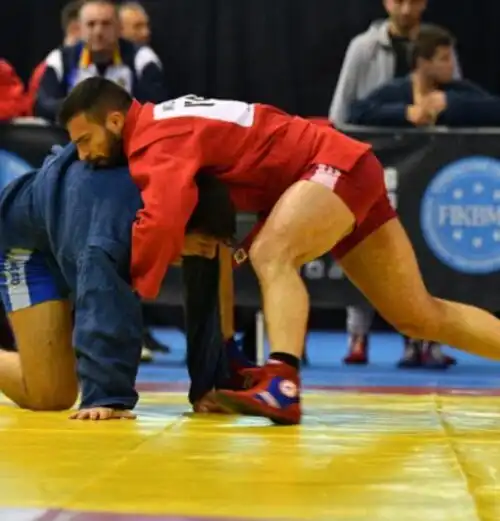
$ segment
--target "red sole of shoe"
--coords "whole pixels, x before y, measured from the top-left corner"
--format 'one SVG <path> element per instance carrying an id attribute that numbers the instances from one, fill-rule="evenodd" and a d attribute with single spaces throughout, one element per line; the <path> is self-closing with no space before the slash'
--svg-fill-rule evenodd
<path id="1" fill-rule="evenodd" d="M 267 418 L 277 425 L 296 425 L 300 423 L 300 417 L 298 421 L 287 419 L 282 415 L 277 415 L 275 410 L 269 408 L 264 405 L 264 407 L 257 406 L 252 402 L 244 402 L 241 397 L 236 398 L 221 392 L 215 392 L 215 398 L 222 408 L 231 410 L 234 413 L 249 416 L 262 417 Z"/>

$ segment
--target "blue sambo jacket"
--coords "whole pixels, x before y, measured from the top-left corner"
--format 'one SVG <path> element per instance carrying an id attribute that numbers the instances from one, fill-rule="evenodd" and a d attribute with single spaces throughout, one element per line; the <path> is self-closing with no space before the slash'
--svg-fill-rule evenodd
<path id="1" fill-rule="evenodd" d="M 0 251 L 19 248 L 42 252 L 61 290 L 61 295 L 70 297 L 74 303 L 75 312 L 74 343 L 78 356 L 78 371 L 82 393 L 81 407 L 100 406 L 114 406 L 118 408 L 133 408 L 138 401 L 134 386 L 139 363 L 142 339 L 142 315 L 140 302 L 129 286 L 131 228 L 137 211 L 142 205 L 139 193 L 126 168 L 95 170 L 90 166 L 77 160 L 75 146 L 69 145 L 48 158 L 38 171 L 26 174 L 10 182 L 0 193 Z"/>

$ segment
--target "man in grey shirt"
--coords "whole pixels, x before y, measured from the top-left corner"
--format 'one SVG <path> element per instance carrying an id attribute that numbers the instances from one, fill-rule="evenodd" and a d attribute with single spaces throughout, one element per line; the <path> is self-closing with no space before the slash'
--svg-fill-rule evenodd
<path id="1" fill-rule="evenodd" d="M 406 76 L 410 71 L 408 59 L 408 47 L 419 31 L 422 16 L 427 4 L 427 0 L 383 0 L 385 8 L 389 16 L 387 20 L 378 20 L 372 23 L 368 30 L 355 37 L 348 46 L 330 109 L 329 118 L 332 123 L 338 126 L 346 122 L 348 109 L 352 102 L 365 97 L 375 89 L 397 77 Z M 455 78 L 460 78 L 461 74 L 456 57 Z"/>
<path id="2" fill-rule="evenodd" d="M 388 14 L 388 19 L 373 22 L 367 31 L 355 37 L 348 46 L 329 112 L 329 119 L 335 126 L 340 127 L 346 123 L 351 103 L 365 97 L 378 87 L 398 77 L 403 77 L 410 73 L 409 47 L 419 31 L 423 13 L 427 5 L 427 0 L 383 0 L 384 6 Z M 364 364 L 368 362 L 368 334 L 372 323 L 374 311 L 367 303 L 364 307 L 348 307 L 347 312 L 347 330 L 350 337 L 348 354 L 344 363 Z M 421 342 L 406 338 L 404 355 L 399 365 L 403 367 L 412 367 L 421 365 L 425 361 L 434 366 L 446 367 L 455 360 L 441 354 L 440 346 L 431 345 L 424 355 Z M 457 59 L 455 54 L 455 78 L 460 78 L 461 74 Z"/>

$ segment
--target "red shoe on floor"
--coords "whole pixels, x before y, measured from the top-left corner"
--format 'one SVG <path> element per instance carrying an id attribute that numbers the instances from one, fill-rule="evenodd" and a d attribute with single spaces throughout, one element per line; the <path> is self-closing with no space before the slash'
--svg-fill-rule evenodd
<path id="1" fill-rule="evenodd" d="M 243 391 L 220 390 L 215 392 L 215 400 L 223 409 L 232 411 L 232 413 L 269 418 L 274 423 L 280 425 L 292 425 L 299 424 L 301 420 L 300 389 L 300 379 L 298 371 L 289 365 L 271 359 L 262 369 L 261 378 L 254 386 L 247 390 Z"/>
<path id="2" fill-rule="evenodd" d="M 343 363 L 347 365 L 365 365 L 369 363 L 368 354 L 368 337 L 365 335 L 351 335 L 349 343 L 349 351 L 347 355 L 343 360 Z"/>

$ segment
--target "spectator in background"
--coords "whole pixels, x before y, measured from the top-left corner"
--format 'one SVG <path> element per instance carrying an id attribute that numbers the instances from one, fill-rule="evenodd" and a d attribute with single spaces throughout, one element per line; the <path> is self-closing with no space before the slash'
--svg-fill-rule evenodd
<path id="1" fill-rule="evenodd" d="M 61 27 L 64 35 L 63 44 L 67 46 L 74 45 L 80 40 L 81 34 L 79 15 L 79 11 L 82 4 L 82 0 L 74 0 L 65 5 L 61 12 Z"/>
<path id="2" fill-rule="evenodd" d="M 453 79 L 453 37 L 446 29 L 432 25 L 422 26 L 412 50 L 412 74 L 402 79 L 396 79 L 377 89 L 367 97 L 352 104 L 350 114 L 350 122 L 362 125 L 368 125 L 400 127 L 437 125 L 466 127 L 471 126 L 491 126 L 500 127 L 500 98 L 492 95 L 470 81 Z"/>
<path id="3" fill-rule="evenodd" d="M 63 44 L 65 46 L 71 46 L 76 44 L 80 38 L 80 33 L 79 12 L 81 4 L 81 0 L 77 0 L 67 4 L 63 9 L 61 13 L 61 27 L 64 35 Z M 46 69 L 46 60 L 44 59 L 34 70 L 30 79 L 28 89 L 28 94 L 30 106 L 30 113 L 33 113 L 35 102 L 41 79 Z"/>
<path id="4" fill-rule="evenodd" d="M 35 115 L 52 121 L 56 120 L 60 104 L 69 91 L 79 82 L 89 77 L 100 75 L 119 84 L 140 101 L 160 102 L 168 98 L 164 83 L 162 66 L 156 54 L 147 46 L 138 47 L 127 40 L 119 38 L 119 24 L 117 8 L 111 0 L 84 0 L 81 6 L 79 17 L 82 41 L 73 46 L 63 46 L 51 52 L 46 60 L 46 70 L 42 77 L 35 105 Z"/>
<path id="5" fill-rule="evenodd" d="M 388 20 L 375 21 L 367 31 L 355 37 L 348 46 L 330 109 L 329 118 L 334 125 L 339 126 L 346 123 L 350 106 L 354 101 L 364 98 L 372 91 L 396 77 L 403 77 L 410 73 L 409 46 L 418 34 L 423 13 L 427 5 L 427 0 L 383 0 L 384 6 L 388 14 Z M 363 306 L 351 306 L 347 308 L 347 329 L 349 336 L 349 352 L 343 361 L 348 364 L 368 364 L 368 336 L 374 316 L 374 310 L 367 303 Z M 420 365 L 423 355 L 421 342 L 405 339 L 405 354 L 400 363 L 402 367 Z M 454 77 L 460 77 L 458 62 L 455 56 Z M 453 359 L 447 357 L 443 359 L 449 364 L 455 363 Z M 429 358 L 428 363 L 433 364 Z"/>
<path id="6" fill-rule="evenodd" d="M 149 45 L 151 35 L 149 17 L 146 11 L 142 5 L 136 2 L 127 2 L 119 6 L 119 15 L 121 27 L 121 36 L 139 45 Z"/>
<path id="7" fill-rule="evenodd" d="M 28 110 L 28 101 L 25 92 L 25 88 L 23 83 L 17 74 L 15 70 L 6 60 L 0 59 L 0 121 L 7 121 L 17 117 L 21 117 L 26 115 Z"/>
<path id="8" fill-rule="evenodd" d="M 414 40 L 418 33 L 423 13 L 427 5 L 427 0 L 384 0 L 384 6 L 389 16 L 387 20 L 374 21 L 367 31 L 355 37 L 349 44 L 337 84 L 330 109 L 329 116 L 330 121 L 337 126 L 346 122 L 349 108 L 352 102 L 366 97 L 371 91 L 396 77 L 406 76 L 410 71 L 408 56 L 409 44 Z M 460 78 L 460 71 L 456 60 L 454 75 Z"/>

